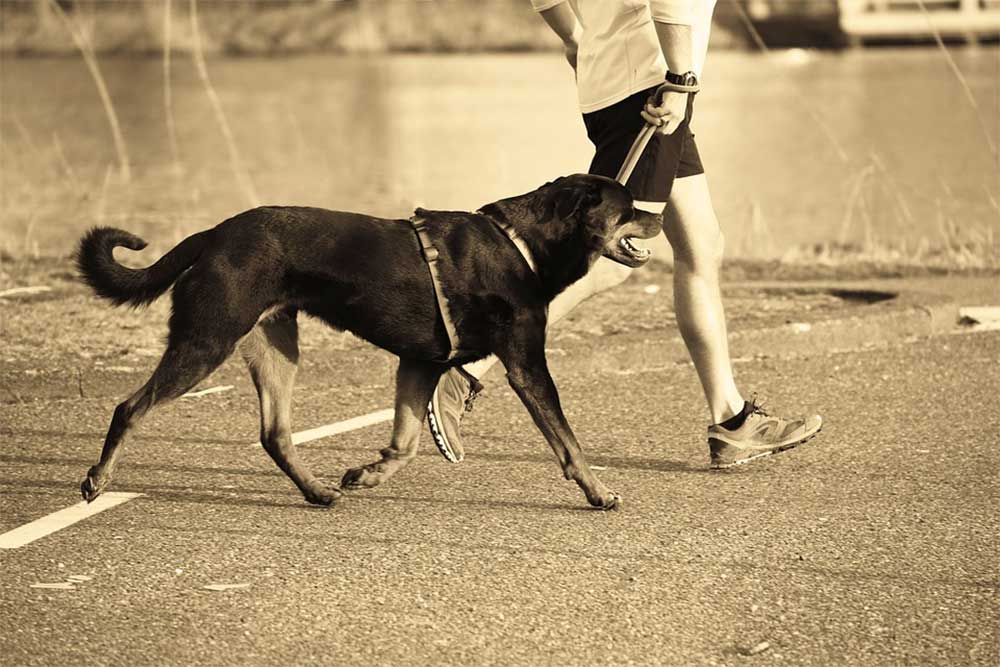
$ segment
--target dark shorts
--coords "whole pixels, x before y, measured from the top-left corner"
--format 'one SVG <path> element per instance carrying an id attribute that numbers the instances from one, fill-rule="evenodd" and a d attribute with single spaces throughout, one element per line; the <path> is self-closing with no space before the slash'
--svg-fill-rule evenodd
<path id="1" fill-rule="evenodd" d="M 694 95 L 689 95 L 686 119 L 672 135 L 654 134 L 628 181 L 627 186 L 637 201 L 667 202 L 674 179 L 704 173 L 694 136 L 689 127 L 693 112 Z M 597 150 L 588 172 L 615 179 L 635 139 L 646 123 L 640 114 L 649 96 L 655 91 L 655 87 L 637 93 L 611 106 L 583 115 L 588 136 Z"/>

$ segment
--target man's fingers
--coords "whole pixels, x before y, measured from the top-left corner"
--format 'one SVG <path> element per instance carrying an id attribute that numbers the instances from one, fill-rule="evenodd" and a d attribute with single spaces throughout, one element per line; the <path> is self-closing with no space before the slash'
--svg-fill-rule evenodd
<path id="1" fill-rule="evenodd" d="M 656 116 L 661 116 L 667 113 L 669 113 L 669 109 L 665 106 L 658 106 L 653 103 L 651 97 L 647 102 L 644 108 L 645 112 L 651 115 Z"/>
<path id="2" fill-rule="evenodd" d="M 655 126 L 659 126 L 663 123 L 663 119 L 658 116 L 651 115 L 644 110 L 639 113 L 645 121 L 650 124 Z"/>
<path id="3" fill-rule="evenodd" d="M 663 134 L 670 135 L 674 133 L 678 128 L 682 121 L 683 120 L 671 117 L 665 120 L 664 124 L 659 127 L 658 131 Z"/>
<path id="4" fill-rule="evenodd" d="M 661 116 L 651 115 L 644 110 L 639 113 L 646 122 L 657 127 L 660 133 L 669 135 L 676 131 L 683 119 L 675 116 L 669 113 Z"/>
<path id="5" fill-rule="evenodd" d="M 642 117 L 649 123 L 657 126 L 659 132 L 663 134 L 672 134 L 684 120 L 686 110 L 687 94 L 667 91 L 663 96 L 663 100 L 657 100 L 653 97 L 648 97 L 645 106 L 641 113 Z"/>

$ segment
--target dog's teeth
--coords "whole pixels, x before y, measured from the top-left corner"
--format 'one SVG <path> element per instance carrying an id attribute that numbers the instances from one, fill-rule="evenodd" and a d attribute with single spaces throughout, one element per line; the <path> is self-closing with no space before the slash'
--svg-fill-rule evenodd
<path id="1" fill-rule="evenodd" d="M 638 247 L 633 244 L 628 237 L 623 237 L 620 241 L 620 245 L 630 252 L 639 256 L 643 257 L 649 254 L 651 252 L 647 249 Z"/>

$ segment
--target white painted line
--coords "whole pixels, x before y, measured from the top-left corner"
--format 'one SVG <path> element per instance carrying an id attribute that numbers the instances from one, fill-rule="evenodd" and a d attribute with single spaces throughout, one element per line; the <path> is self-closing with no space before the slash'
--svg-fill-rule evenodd
<path id="1" fill-rule="evenodd" d="M 12 296 L 27 295 L 41 293 L 51 291 L 51 288 L 47 286 L 27 286 L 25 287 L 20 287 L 8 289 L 0 292 L 0 298 Z"/>
<path id="2" fill-rule="evenodd" d="M 189 392 L 183 395 L 182 398 L 191 398 L 198 397 L 210 394 L 224 392 L 233 389 L 233 385 L 227 385 L 223 386 L 217 386 L 194 392 Z"/>
<path id="3" fill-rule="evenodd" d="M 74 590 L 76 586 L 71 582 L 59 582 L 55 583 L 36 583 L 29 586 L 30 588 L 41 589 L 51 589 L 70 590 Z"/>
<path id="4" fill-rule="evenodd" d="M 385 409 L 330 424 L 291 434 L 293 444 L 300 444 L 328 436 L 360 429 L 368 426 L 392 420 L 394 416 L 394 409 Z M 252 446 L 262 446 L 259 441 Z"/>
<path id="5" fill-rule="evenodd" d="M 144 495 L 140 493 L 109 492 L 103 494 L 89 504 L 83 501 L 65 509 L 60 510 L 0 535 L 0 549 L 12 549 L 19 548 L 89 517 L 135 498 Z"/>
<path id="6" fill-rule="evenodd" d="M 213 584 L 202 586 L 203 589 L 214 591 L 224 591 L 236 589 L 244 589 L 250 587 L 250 583 L 240 583 L 236 584 Z"/>
<path id="7" fill-rule="evenodd" d="M 91 516 L 142 495 L 137 493 L 109 492 L 103 494 L 91 503 L 82 502 L 51 514 L 0 535 L 0 549 L 12 549 L 21 547 Z M 393 420 L 394 409 L 385 409 L 330 424 L 292 434 L 293 444 L 300 444 L 328 436 L 356 430 L 372 425 Z M 187 396 L 195 396 L 227 390 L 233 387 L 226 386 L 210 388 Z M 262 446 L 259 442 L 253 446 Z"/>

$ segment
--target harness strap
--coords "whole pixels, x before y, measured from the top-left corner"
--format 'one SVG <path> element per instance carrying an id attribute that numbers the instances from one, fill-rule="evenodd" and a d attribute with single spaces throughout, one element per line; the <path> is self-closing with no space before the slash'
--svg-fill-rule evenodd
<path id="1" fill-rule="evenodd" d="M 449 340 L 450 352 L 442 361 L 450 361 L 465 353 L 459 346 L 459 341 L 454 323 L 450 311 L 448 300 L 442 291 L 437 264 L 439 254 L 432 242 L 426 228 L 426 220 L 419 216 L 415 216 L 409 220 L 417 235 L 421 248 L 422 254 L 428 267 L 438 308 Z"/>
<path id="2" fill-rule="evenodd" d="M 512 224 L 507 219 L 499 219 L 491 215 L 480 209 L 475 212 L 482 215 L 488 219 L 504 233 L 521 254 L 526 263 L 533 273 L 538 273 L 533 257 L 524 240 L 518 233 Z"/>

